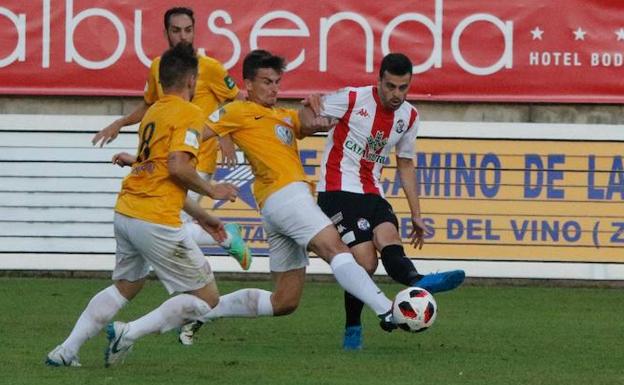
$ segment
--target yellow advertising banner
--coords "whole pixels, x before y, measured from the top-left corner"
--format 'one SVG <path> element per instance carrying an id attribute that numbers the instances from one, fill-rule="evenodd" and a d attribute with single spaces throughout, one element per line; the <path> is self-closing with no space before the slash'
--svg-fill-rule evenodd
<path id="1" fill-rule="evenodd" d="M 433 231 L 422 250 L 416 250 L 407 244 L 411 228 L 409 207 L 403 194 L 393 158 L 383 171 L 382 180 L 387 200 L 392 204 L 399 221 L 400 233 L 406 245 L 406 254 L 416 258 L 476 260 L 599 262 L 624 263 L 624 144 L 616 142 L 597 142 L 562 140 L 538 140 L 419 138 L 417 144 L 416 174 L 419 186 L 422 215 Z M 241 195 L 237 203 L 202 201 L 204 207 L 217 209 L 216 213 L 226 221 L 238 221 L 243 227 L 245 236 L 255 254 L 267 254 L 268 250 L 258 211 L 251 192 L 253 176 L 248 165 L 244 164 L 234 169 L 218 168 L 216 180 L 234 182 L 240 186 Z M 311 180 L 318 180 L 325 137 L 312 137 L 299 142 L 301 159 Z"/>

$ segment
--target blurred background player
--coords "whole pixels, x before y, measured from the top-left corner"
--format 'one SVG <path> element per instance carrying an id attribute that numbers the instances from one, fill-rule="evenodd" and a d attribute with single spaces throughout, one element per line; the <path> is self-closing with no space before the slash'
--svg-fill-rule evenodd
<path id="1" fill-rule="evenodd" d="M 235 143 L 245 154 L 251 165 L 255 180 L 253 193 L 260 209 L 269 245 L 270 265 L 274 283 L 274 290 L 269 299 L 274 316 L 293 313 L 299 304 L 304 284 L 306 267 L 309 263 L 308 249 L 330 264 L 333 274 L 340 285 L 372 308 L 381 320 L 380 325 L 385 329 L 396 328 L 391 319 L 391 302 L 375 284 L 365 270 L 356 262 L 328 217 L 323 213 L 314 200 L 312 193 L 313 186 L 307 179 L 299 156 L 297 140 L 317 131 L 329 129 L 335 123 L 333 119 L 318 117 L 307 107 L 299 111 L 276 107 L 280 84 L 285 65 L 284 59 L 263 50 L 254 50 L 245 57 L 243 64 L 243 77 L 249 101 L 235 101 L 224 106 L 209 117 L 206 135 L 230 135 Z M 206 319 L 220 317 L 221 302 Z"/>
<path id="2" fill-rule="evenodd" d="M 220 62 L 207 56 L 198 55 L 199 62 L 197 83 L 192 102 L 199 107 L 206 116 L 218 108 L 220 104 L 226 103 L 240 96 L 238 87 Z M 150 105 L 164 96 L 162 87 L 160 83 L 159 64 L 161 59 L 157 57 L 152 61 L 143 101 L 134 111 L 115 121 L 95 135 L 92 142 L 101 146 L 111 142 L 116 138 L 123 127 L 140 122 Z M 194 41 L 195 23 L 193 10 L 183 7 L 176 7 L 167 10 L 164 16 L 165 34 L 170 47 L 180 44 L 186 44 L 192 47 Z M 229 237 L 221 244 L 239 263 L 244 270 L 249 269 L 252 257 L 242 237 L 240 225 L 233 223 L 227 223 L 225 227 Z M 197 171 L 203 179 L 210 181 L 216 169 L 218 144 L 215 138 L 201 143 L 197 164 Z M 185 227 L 201 247 L 217 244 L 212 237 L 195 224 L 189 216 L 182 213 L 183 222 Z M 230 166 L 236 165 L 236 156 L 234 146 L 229 137 L 222 137 L 219 142 L 224 163 Z M 189 195 L 192 199 L 199 201 L 201 196 L 190 190 Z"/>
<path id="3" fill-rule="evenodd" d="M 195 164 L 200 145 L 205 118 L 200 108 L 189 102 L 195 89 L 198 61 L 190 45 L 178 45 L 165 52 L 160 63 L 160 81 L 166 94 L 147 110 L 138 131 L 139 139 L 138 156 L 130 174 L 124 178 L 115 208 L 114 225 L 116 244 L 116 261 L 112 276 L 115 283 L 94 296 L 80 316 L 68 338 L 48 354 L 46 364 L 53 366 L 79 366 L 78 351 L 87 340 L 95 335 L 114 317 L 117 312 L 140 292 L 151 267 L 169 293 L 182 293 L 167 300 L 147 319 L 142 319 L 133 325 L 116 323 L 106 330 L 110 341 L 117 341 L 107 350 L 106 365 L 120 361 L 131 348 L 131 343 L 119 343 L 119 336 L 124 335 L 126 341 L 132 341 L 133 335 L 158 330 L 165 331 L 180 326 L 189 319 L 194 319 L 208 311 L 218 303 L 219 295 L 210 266 L 195 242 L 181 225 L 180 213 L 183 208 L 208 232 L 216 239 L 222 241 L 226 235 L 224 227 L 220 220 L 210 215 L 193 200 L 187 197 L 187 189 L 218 199 L 235 200 L 238 190 L 231 184 L 213 184 L 204 180 L 197 174 Z M 125 161 L 117 156 L 112 160 L 118 164 Z"/>
<path id="4" fill-rule="evenodd" d="M 380 176 L 392 148 L 396 148 L 397 171 L 411 212 L 412 230 L 410 244 L 422 249 L 427 228 L 421 217 L 418 188 L 414 167 L 415 143 L 419 122 L 418 111 L 406 99 L 412 77 L 412 63 L 405 55 L 393 52 L 382 59 L 377 85 L 357 88 L 348 87 L 322 98 L 320 109 L 321 116 L 338 119 L 338 124 L 329 132 L 321 165 L 321 174 L 317 188 L 319 205 L 327 216 L 331 218 L 343 240 L 349 247 L 356 260 L 372 276 L 378 265 L 377 251 L 381 256 L 382 264 L 391 278 L 404 285 L 421 287 L 432 293 L 451 290 L 461 285 L 465 277 L 463 269 L 424 275 L 419 274 L 410 259 L 406 257 L 399 231 L 398 221 L 390 204 L 384 197 Z M 362 349 L 361 313 L 364 303 L 348 292 L 344 292 L 346 323 L 343 346 L 347 350 Z"/>

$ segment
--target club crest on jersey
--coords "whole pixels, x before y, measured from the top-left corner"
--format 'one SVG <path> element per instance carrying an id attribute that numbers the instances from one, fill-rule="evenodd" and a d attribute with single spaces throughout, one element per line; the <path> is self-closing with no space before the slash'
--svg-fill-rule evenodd
<path id="1" fill-rule="evenodd" d="M 396 126 L 396 132 L 400 134 L 401 133 L 405 131 L 405 124 L 404 120 L 400 119 L 399 119 Z"/>
<path id="2" fill-rule="evenodd" d="M 357 225 L 360 230 L 362 231 L 366 231 L 370 229 L 370 225 L 369 221 L 364 218 L 359 218 L 357 221 Z"/>
<path id="3" fill-rule="evenodd" d="M 280 139 L 281 142 L 289 146 L 291 146 L 293 142 L 294 138 L 293 132 L 292 132 L 290 128 L 282 125 L 276 125 L 275 128 L 275 132 L 276 136 Z"/>
<path id="4" fill-rule="evenodd" d="M 388 140 L 388 139 L 383 137 L 383 133 L 379 131 L 375 134 L 375 137 L 369 136 L 367 139 L 368 146 L 369 150 L 376 153 L 383 149 L 383 147 L 387 144 Z"/>

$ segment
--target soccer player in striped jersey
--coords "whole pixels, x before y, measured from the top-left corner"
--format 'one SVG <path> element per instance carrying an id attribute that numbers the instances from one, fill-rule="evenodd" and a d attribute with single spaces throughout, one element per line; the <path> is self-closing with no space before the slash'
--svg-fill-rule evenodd
<path id="1" fill-rule="evenodd" d="M 321 116 L 338 119 L 338 124 L 329 132 L 322 162 L 320 179 L 317 188 L 319 205 L 337 228 L 343 241 L 349 246 L 351 252 L 369 274 L 373 274 L 378 264 L 378 251 L 387 272 L 394 280 L 405 285 L 421 287 L 433 293 L 455 289 L 463 282 L 465 275 L 463 269 L 424 275 L 419 274 L 410 259 L 406 257 L 398 227 L 398 221 L 389 202 L 385 199 L 380 179 L 381 172 L 388 160 L 392 149 L 396 149 L 397 170 L 410 209 L 413 229 L 410 244 L 422 249 L 427 228 L 421 217 L 417 182 L 414 169 L 415 145 L 419 122 L 418 111 L 406 99 L 412 77 L 412 63 L 404 54 L 392 53 L 383 58 L 377 85 L 357 88 L 349 87 L 323 97 L 319 107 Z M 343 346 L 346 350 L 362 349 L 361 312 L 364 304 L 351 294 L 345 291 L 346 324 Z"/>

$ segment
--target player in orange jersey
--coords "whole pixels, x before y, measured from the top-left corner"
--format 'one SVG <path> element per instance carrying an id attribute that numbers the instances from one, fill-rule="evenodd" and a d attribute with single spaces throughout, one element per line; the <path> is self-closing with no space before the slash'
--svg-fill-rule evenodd
<path id="1" fill-rule="evenodd" d="M 208 56 L 198 55 L 198 76 L 192 102 L 200 108 L 205 117 L 221 105 L 239 97 L 239 90 L 234 81 L 220 62 Z M 150 68 L 148 81 L 145 89 L 143 102 L 137 106 L 135 110 L 110 124 L 95 135 L 92 142 L 101 146 L 112 141 L 116 138 L 123 127 L 137 123 L 143 118 L 148 108 L 164 95 L 160 80 L 159 68 L 160 56 L 153 60 Z M 194 35 L 194 15 L 191 9 L 183 7 L 176 7 L 168 10 L 164 16 L 165 33 L 170 47 L 180 44 L 187 44 L 193 47 Z M 240 225 L 233 223 L 229 223 L 225 225 L 228 236 L 222 244 L 226 251 L 236 259 L 244 270 L 250 269 L 252 255 L 242 238 Z M 203 179 L 210 181 L 216 169 L 218 144 L 216 138 L 201 143 L 197 161 L 197 171 Z M 201 247 L 215 244 L 214 240 L 197 225 L 193 222 L 189 215 L 182 214 L 184 225 Z M 219 142 L 224 162 L 233 167 L 236 163 L 236 156 L 233 144 L 229 137 L 223 137 Z M 193 199 L 198 201 L 202 197 L 191 190 L 188 195 Z"/>

